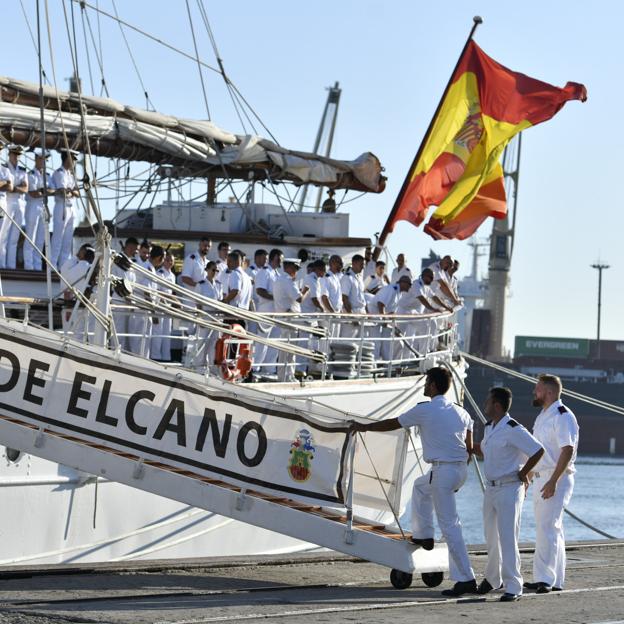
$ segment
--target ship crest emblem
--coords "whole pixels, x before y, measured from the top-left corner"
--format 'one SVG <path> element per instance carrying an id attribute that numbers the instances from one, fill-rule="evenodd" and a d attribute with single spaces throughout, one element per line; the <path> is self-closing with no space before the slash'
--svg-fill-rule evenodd
<path id="1" fill-rule="evenodd" d="M 312 462 L 314 458 L 315 447 L 313 445 L 313 439 L 311 433 L 306 429 L 301 429 L 296 435 L 295 440 L 291 443 L 289 464 L 288 465 L 288 472 L 291 478 L 297 482 L 305 482 L 312 476 Z"/>

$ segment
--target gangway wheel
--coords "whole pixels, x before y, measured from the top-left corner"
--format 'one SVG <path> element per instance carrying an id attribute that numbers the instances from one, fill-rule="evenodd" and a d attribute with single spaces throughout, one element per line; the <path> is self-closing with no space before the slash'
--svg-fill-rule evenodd
<path id="1" fill-rule="evenodd" d="M 396 569 L 392 569 L 390 575 L 390 580 L 393 586 L 397 589 L 406 589 L 412 585 L 413 575 Z"/>
<path id="2" fill-rule="evenodd" d="M 442 582 L 444 578 L 444 574 L 441 572 L 430 572 L 428 573 L 422 573 L 421 576 L 422 580 L 427 587 L 435 587 L 439 586 Z"/>

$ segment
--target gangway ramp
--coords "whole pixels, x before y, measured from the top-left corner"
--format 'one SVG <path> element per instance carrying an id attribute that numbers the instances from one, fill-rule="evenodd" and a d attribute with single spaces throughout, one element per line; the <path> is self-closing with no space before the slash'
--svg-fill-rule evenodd
<path id="1" fill-rule="evenodd" d="M 372 448 L 378 463 L 368 463 L 356 445 L 345 414 L 323 407 L 257 392 L 248 387 L 217 383 L 190 371 L 182 371 L 124 353 L 60 338 L 57 334 L 7 319 L 0 319 L 0 443 L 44 459 L 217 514 L 376 563 L 410 574 L 423 572 L 432 583 L 447 569 L 447 549 L 442 543 L 431 552 L 416 548 L 395 526 L 404 482 L 406 438 L 393 438 L 391 432 L 367 441 L 366 456 Z M 392 527 L 353 515 L 355 510 L 375 518 L 395 516 Z"/>
<path id="2" fill-rule="evenodd" d="M 309 504 L 241 487 L 211 478 L 162 462 L 147 459 L 68 435 L 44 429 L 16 418 L 0 414 L 0 440 L 9 447 L 92 474 L 224 516 L 392 568 L 408 574 L 420 573 L 428 584 L 439 584 L 448 565 L 446 547 L 441 543 L 432 551 L 425 551 L 413 545 L 396 529 L 354 517 L 350 527 L 346 515 L 337 509 Z"/>

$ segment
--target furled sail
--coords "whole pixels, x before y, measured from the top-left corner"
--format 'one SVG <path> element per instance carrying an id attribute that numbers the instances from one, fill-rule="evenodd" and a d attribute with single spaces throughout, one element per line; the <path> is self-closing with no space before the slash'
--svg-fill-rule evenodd
<path id="1" fill-rule="evenodd" d="M 185 119 L 124 105 L 111 99 L 58 91 L 51 87 L 44 87 L 43 100 L 47 149 L 62 149 L 66 147 L 98 156 L 171 165 L 177 177 L 208 177 L 281 181 L 381 193 L 386 185 L 379 159 L 371 153 L 365 153 L 351 161 L 336 160 L 309 153 L 289 150 L 258 136 L 243 136 L 224 131 L 209 121 Z M 4 140 L 30 147 L 40 146 L 39 85 L 0 76 L 0 135 Z"/>

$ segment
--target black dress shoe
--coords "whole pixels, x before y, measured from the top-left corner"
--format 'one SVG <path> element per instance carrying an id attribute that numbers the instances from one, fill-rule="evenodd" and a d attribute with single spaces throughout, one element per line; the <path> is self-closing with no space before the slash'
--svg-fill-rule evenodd
<path id="1" fill-rule="evenodd" d="M 558 587 L 552 586 L 552 588 L 551 588 L 553 592 L 557 592 L 562 591 L 562 588 Z"/>
<path id="2" fill-rule="evenodd" d="M 539 587 L 536 589 L 536 593 L 539 594 L 544 594 L 549 593 L 552 591 L 552 587 L 549 585 L 545 583 L 539 583 Z"/>
<path id="3" fill-rule="evenodd" d="M 433 550 L 434 546 L 434 538 L 417 539 L 419 538 L 410 537 L 410 540 L 412 543 L 421 547 L 425 550 L 429 551 Z"/>
<path id="4" fill-rule="evenodd" d="M 547 583 L 541 582 L 525 582 L 524 581 L 523 586 L 525 589 L 536 590 L 540 589 L 542 587 L 550 587 Z M 548 593 L 546 592 L 541 592 L 544 593 Z"/>
<path id="5" fill-rule="evenodd" d="M 509 593 L 505 593 L 501 596 L 500 601 L 503 602 L 509 602 L 516 601 L 520 599 L 520 596 L 518 595 L 513 594 Z"/>
<path id="6" fill-rule="evenodd" d="M 486 594 L 495 589 L 489 582 L 488 580 L 484 578 L 479 585 L 477 591 L 478 594 L 482 595 Z M 501 585 L 496 589 L 501 589 L 503 585 Z"/>
<path id="7" fill-rule="evenodd" d="M 443 590 L 441 595 L 452 597 L 458 597 L 464 594 L 469 593 L 478 593 L 477 585 L 475 579 L 463 582 L 456 582 L 452 589 Z"/>

